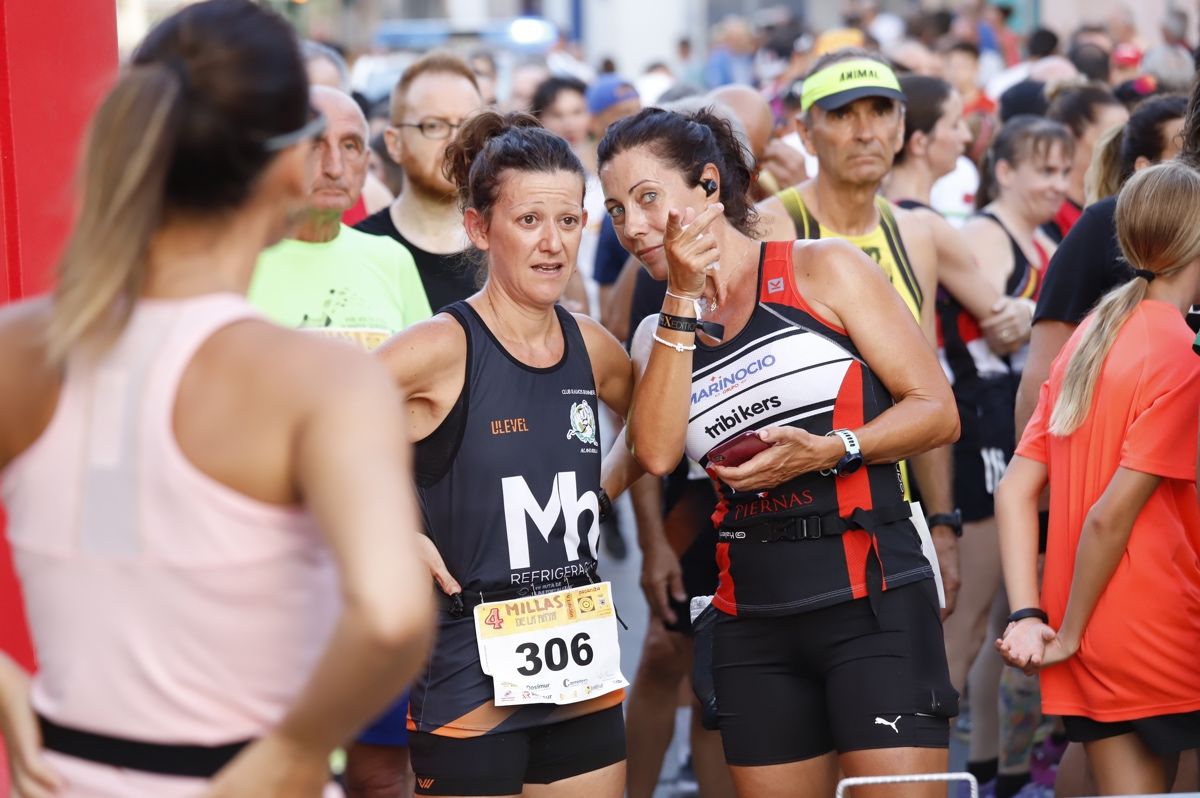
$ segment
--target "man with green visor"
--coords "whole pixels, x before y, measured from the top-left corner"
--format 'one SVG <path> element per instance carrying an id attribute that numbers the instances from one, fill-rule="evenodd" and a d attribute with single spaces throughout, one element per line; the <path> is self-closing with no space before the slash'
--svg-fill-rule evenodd
<path id="1" fill-rule="evenodd" d="M 904 142 L 904 96 L 894 72 L 879 55 L 857 48 L 845 48 L 820 57 L 803 81 L 799 130 L 806 149 L 819 160 L 818 175 L 758 203 L 766 240 L 841 238 L 860 248 L 878 264 L 922 328 L 931 345 L 937 347 L 934 298 L 938 282 L 938 255 L 934 233 L 926 218 L 893 206 L 878 192 Z M 919 486 L 938 556 L 947 609 L 952 609 L 959 582 L 957 538 L 962 526 L 954 523 L 950 447 L 944 447 L 913 459 L 911 469 Z"/>

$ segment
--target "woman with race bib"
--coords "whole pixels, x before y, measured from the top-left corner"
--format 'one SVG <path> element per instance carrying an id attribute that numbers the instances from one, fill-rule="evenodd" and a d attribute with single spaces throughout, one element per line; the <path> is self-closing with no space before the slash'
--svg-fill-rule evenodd
<path id="1" fill-rule="evenodd" d="M 482 113 L 467 122 L 447 152 L 446 173 L 459 188 L 469 237 L 488 267 L 488 280 L 479 293 L 393 338 L 380 352 L 406 397 L 428 539 L 446 566 L 433 569 L 443 593 L 438 639 L 428 668 L 412 688 L 408 722 L 417 795 L 516 796 L 536 784 L 538 796 L 620 796 L 624 787 L 623 686 L 612 596 L 595 574 L 599 519 L 612 508 L 601 486 L 601 450 L 596 422 L 600 400 L 624 417 L 632 386 L 631 366 L 622 346 L 598 324 L 556 305 L 572 272 L 584 224 L 584 170 L 567 143 L 524 114 Z"/>
<path id="2" fill-rule="evenodd" d="M 716 719 L 739 796 L 832 795 L 839 768 L 848 776 L 939 772 L 947 766 L 948 718 L 956 713 L 957 697 L 949 685 L 933 574 L 904 500 L 895 461 L 951 442 L 958 429 L 952 394 L 932 351 L 902 300 L 875 264 L 858 249 L 841 240 L 759 242 L 752 239 L 757 217 L 744 198 L 750 177 L 728 123 L 707 112 L 685 115 L 650 108 L 610 127 L 598 150 L 605 204 L 624 246 L 652 270 L 667 272 L 668 290 L 660 316 L 644 320 L 633 341 L 637 380 L 628 436 L 640 464 L 657 475 L 671 471 L 686 452 L 717 479 L 721 497 L 717 510 L 719 586 L 711 605 L 697 620 L 697 691 L 714 684 Z M 905 795 L 945 795 L 943 784 L 907 787 Z M 701 665 L 706 634 L 711 651 L 711 670 Z"/>

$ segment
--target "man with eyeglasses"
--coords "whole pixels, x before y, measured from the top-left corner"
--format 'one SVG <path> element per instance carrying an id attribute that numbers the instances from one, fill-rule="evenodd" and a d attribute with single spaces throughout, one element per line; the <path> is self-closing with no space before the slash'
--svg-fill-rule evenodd
<path id="1" fill-rule="evenodd" d="M 456 190 L 441 172 L 445 150 L 464 120 L 482 108 L 483 102 L 474 73 L 464 61 L 450 53 L 435 51 L 422 56 L 404 71 L 391 96 L 391 124 L 384 133 L 389 156 L 404 169 L 403 187 L 398 198 L 388 207 L 360 222 L 355 228 L 369 234 L 389 236 L 405 246 L 413 256 L 432 309 L 438 309 L 473 294 L 477 289 L 477 270 L 461 256 L 467 242 Z"/>

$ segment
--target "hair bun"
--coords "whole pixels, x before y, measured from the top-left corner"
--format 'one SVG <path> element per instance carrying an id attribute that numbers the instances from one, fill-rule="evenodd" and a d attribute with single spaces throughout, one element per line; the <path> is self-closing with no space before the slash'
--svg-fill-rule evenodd
<path id="1" fill-rule="evenodd" d="M 541 123 L 532 115 L 522 112 L 512 112 L 505 114 L 492 110 L 484 110 L 474 115 L 464 122 L 447 148 L 443 165 L 443 175 L 461 191 L 468 186 L 471 167 L 478 155 L 485 149 L 489 142 L 511 128 L 542 127 Z"/>

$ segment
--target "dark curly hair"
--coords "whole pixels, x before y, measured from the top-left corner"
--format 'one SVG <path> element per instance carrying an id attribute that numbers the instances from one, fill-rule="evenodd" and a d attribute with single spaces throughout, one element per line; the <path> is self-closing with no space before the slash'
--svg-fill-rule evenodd
<path id="1" fill-rule="evenodd" d="M 753 237 L 757 231 L 758 215 L 748 195 L 752 180 L 752 156 L 736 136 L 729 122 L 708 108 L 689 114 L 682 114 L 658 108 L 647 108 L 634 115 L 618 121 L 609 127 L 598 147 L 598 166 L 602 167 L 619 153 L 636 147 L 645 146 L 684 175 L 685 182 L 698 186 L 705 165 L 711 163 L 716 167 L 720 176 L 719 200 L 724 206 L 724 215 L 732 225 L 742 233 Z"/>

